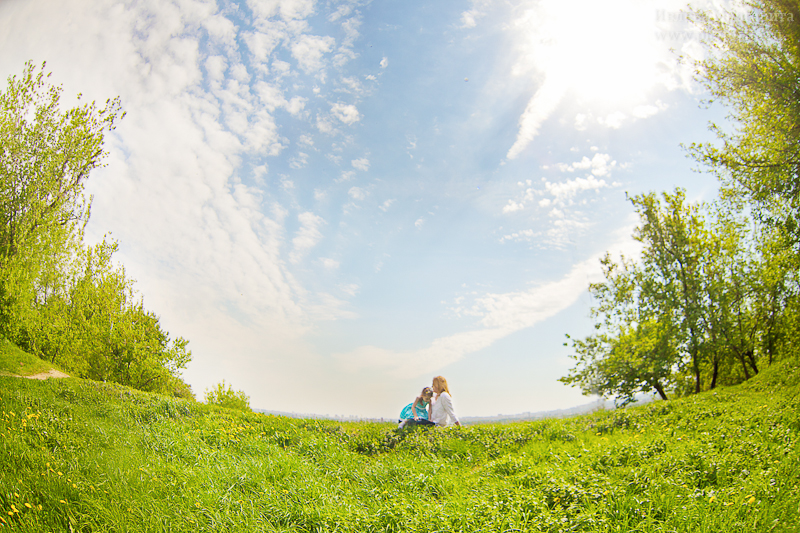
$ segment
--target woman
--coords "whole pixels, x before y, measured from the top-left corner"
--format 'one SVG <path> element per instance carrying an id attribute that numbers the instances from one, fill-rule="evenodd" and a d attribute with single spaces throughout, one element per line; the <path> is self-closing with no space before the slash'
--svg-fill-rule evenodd
<path id="1" fill-rule="evenodd" d="M 438 427 L 445 427 L 454 424 L 460 427 L 461 425 L 455 413 L 451 396 L 448 387 L 446 379 L 442 376 L 437 376 L 433 378 L 432 389 L 435 395 L 431 413 L 431 419 Z"/>

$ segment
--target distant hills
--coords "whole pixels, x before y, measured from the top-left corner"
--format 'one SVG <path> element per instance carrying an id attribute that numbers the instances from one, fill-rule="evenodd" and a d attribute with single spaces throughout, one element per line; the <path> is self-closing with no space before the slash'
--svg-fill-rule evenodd
<path id="1" fill-rule="evenodd" d="M 492 416 L 464 416 L 459 418 L 463 424 L 502 423 L 507 422 L 515 422 L 553 418 L 565 418 L 588 413 L 603 409 L 615 409 L 616 407 L 612 400 L 597 399 L 599 400 L 569 408 L 545 411 L 527 412 L 516 414 L 500 414 Z M 253 408 L 253 411 L 265 414 L 294 418 L 334 420 L 356 422 L 360 421 L 373 422 L 391 422 L 396 421 L 395 417 L 374 418 L 353 416 L 325 415 L 266 410 Z M 639 395 L 635 405 L 641 405 L 654 400 L 652 395 Z"/>

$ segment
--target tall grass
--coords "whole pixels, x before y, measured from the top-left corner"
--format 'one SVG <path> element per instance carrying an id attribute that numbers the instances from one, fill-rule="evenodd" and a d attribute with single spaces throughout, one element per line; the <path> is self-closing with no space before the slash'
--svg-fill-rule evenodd
<path id="1" fill-rule="evenodd" d="M 641 532 L 800 531 L 800 456 L 797 449 L 800 432 L 800 364 L 789 361 L 743 385 L 685 399 L 561 420 L 399 432 L 390 425 L 294 419 L 236 412 L 187 401 L 134 391 L 120 386 L 73 379 L 37 381 L 0 376 L 0 530 L 19 531 L 426 531 L 553 531 Z"/>

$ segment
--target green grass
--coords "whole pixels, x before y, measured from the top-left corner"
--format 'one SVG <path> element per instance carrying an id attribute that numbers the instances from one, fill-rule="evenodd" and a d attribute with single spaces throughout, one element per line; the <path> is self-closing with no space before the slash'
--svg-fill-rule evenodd
<path id="1" fill-rule="evenodd" d="M 48 371 L 55 368 L 55 366 L 42 360 L 35 356 L 23 351 L 7 340 L 0 337 L 0 375 L 7 375 L 28 376 Z"/>
<path id="2" fill-rule="evenodd" d="M 452 531 L 723 532 L 800 530 L 800 416 L 800 363 L 786 361 L 740 386 L 679 400 L 561 420 L 397 432 L 392 425 L 295 419 L 238 412 L 74 378 L 39 381 L 0 376 L 0 531 L 298 531 L 403 531 L 448 532 Z"/>

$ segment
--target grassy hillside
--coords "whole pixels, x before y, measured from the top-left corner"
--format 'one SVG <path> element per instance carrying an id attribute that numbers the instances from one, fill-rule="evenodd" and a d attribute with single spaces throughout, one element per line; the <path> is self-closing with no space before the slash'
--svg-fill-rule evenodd
<path id="1" fill-rule="evenodd" d="M 28 376 L 50 371 L 52 369 L 58 370 L 55 366 L 43 360 L 20 349 L 12 343 L 5 339 L 0 338 L 0 376 L 5 375 Z"/>
<path id="2" fill-rule="evenodd" d="M 779 364 L 744 385 L 691 398 L 561 420 L 398 433 L 389 425 L 294 419 L 236 412 L 73 378 L 41 381 L 0 376 L 0 531 L 426 531 L 553 531 L 641 532 L 800 531 L 800 415 L 800 363 Z"/>

